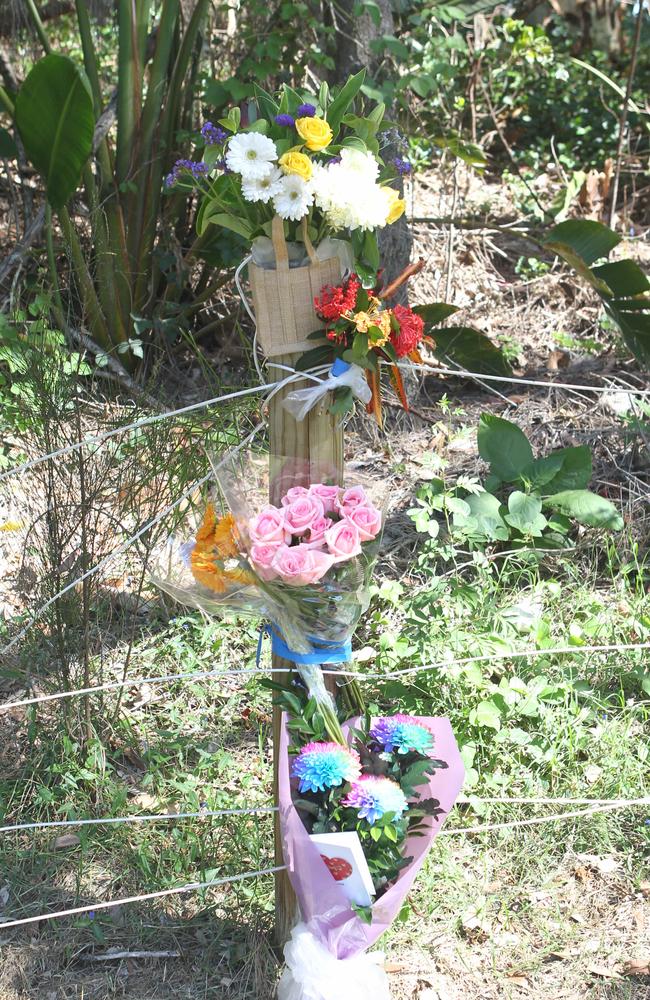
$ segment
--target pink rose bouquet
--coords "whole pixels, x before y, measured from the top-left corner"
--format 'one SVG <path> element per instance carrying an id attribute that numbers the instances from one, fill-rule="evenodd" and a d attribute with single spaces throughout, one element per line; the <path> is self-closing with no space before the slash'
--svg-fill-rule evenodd
<path id="1" fill-rule="evenodd" d="M 229 510 L 222 519 L 217 517 L 217 501 L 196 510 L 201 522 L 177 544 L 173 538 L 153 580 L 177 599 L 213 613 L 230 612 L 266 620 L 275 653 L 294 662 L 319 704 L 331 703 L 322 679 L 321 665 L 346 663 L 351 657 L 350 643 L 356 625 L 369 602 L 369 584 L 382 535 L 382 509 L 362 485 L 339 486 L 324 476 L 313 482 L 299 466 L 284 464 L 277 482 L 256 481 L 256 465 L 252 462 L 243 467 L 215 466 L 215 478 Z M 333 738 L 342 738 L 337 721 L 330 718 Z M 268 503 L 269 494 L 276 502 Z"/>

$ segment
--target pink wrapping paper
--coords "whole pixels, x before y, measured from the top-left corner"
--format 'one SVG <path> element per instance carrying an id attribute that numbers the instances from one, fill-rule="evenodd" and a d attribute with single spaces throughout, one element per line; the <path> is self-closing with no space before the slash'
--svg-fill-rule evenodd
<path id="1" fill-rule="evenodd" d="M 373 921 L 369 926 L 356 915 L 341 888 L 332 877 L 312 842 L 292 801 L 292 781 L 289 770 L 290 760 L 288 752 L 290 739 L 284 715 L 279 751 L 280 761 L 278 781 L 279 815 L 284 857 L 290 880 L 298 900 L 303 919 L 333 955 L 339 959 L 349 958 L 364 951 L 375 942 L 394 920 L 422 865 L 435 837 L 442 826 L 462 787 L 464 776 L 464 768 L 448 718 L 420 717 L 429 726 L 435 738 L 432 756 L 447 762 L 447 769 L 438 769 L 421 788 L 421 798 L 436 797 L 445 813 L 437 819 L 427 815 L 422 822 L 426 829 L 423 836 L 410 836 L 405 843 L 405 855 L 413 858 L 412 863 L 401 871 L 397 880 L 372 906 Z M 344 725 L 344 731 L 359 724 L 356 717 Z"/>

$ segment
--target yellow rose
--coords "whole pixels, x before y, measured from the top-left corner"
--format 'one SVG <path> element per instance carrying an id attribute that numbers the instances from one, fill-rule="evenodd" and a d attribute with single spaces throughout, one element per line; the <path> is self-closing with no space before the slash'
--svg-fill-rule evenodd
<path id="1" fill-rule="evenodd" d="M 298 151 L 288 151 L 279 158 L 279 164 L 285 174 L 294 174 L 299 176 L 306 181 L 310 179 L 312 175 L 312 162 L 308 156 Z"/>
<path id="2" fill-rule="evenodd" d="M 323 119 L 315 117 L 303 117 L 296 120 L 295 125 L 297 132 L 303 140 L 308 149 L 315 151 L 319 151 L 327 147 L 331 142 L 333 138 L 333 133 L 331 128 L 327 122 Z"/>
<path id="3" fill-rule="evenodd" d="M 401 199 L 398 192 L 390 187 L 386 186 L 381 188 L 387 197 L 388 207 L 388 212 L 386 220 L 386 224 L 391 224 L 398 220 L 404 212 L 405 208 L 405 200 Z"/>

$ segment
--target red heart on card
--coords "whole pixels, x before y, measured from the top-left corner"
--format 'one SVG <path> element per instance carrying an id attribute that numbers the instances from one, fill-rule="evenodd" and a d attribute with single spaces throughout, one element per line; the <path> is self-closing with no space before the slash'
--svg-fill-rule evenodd
<path id="1" fill-rule="evenodd" d="M 353 867 L 345 859 L 338 857 L 331 858 L 321 855 L 321 858 L 336 881 L 342 881 L 349 877 L 353 872 Z"/>

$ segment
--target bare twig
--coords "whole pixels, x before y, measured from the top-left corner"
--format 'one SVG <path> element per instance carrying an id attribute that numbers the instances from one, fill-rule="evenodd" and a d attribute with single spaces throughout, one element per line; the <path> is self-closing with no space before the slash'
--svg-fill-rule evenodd
<path id="1" fill-rule="evenodd" d="M 639 0 L 634 37 L 630 61 L 630 65 L 624 100 L 619 121 L 619 128 L 615 161 L 615 171 L 612 185 L 609 222 L 611 228 L 615 228 L 616 218 L 616 205 L 620 178 L 623 146 L 625 138 L 627 120 L 636 66 L 642 28 L 645 4 L 644 0 Z"/>

